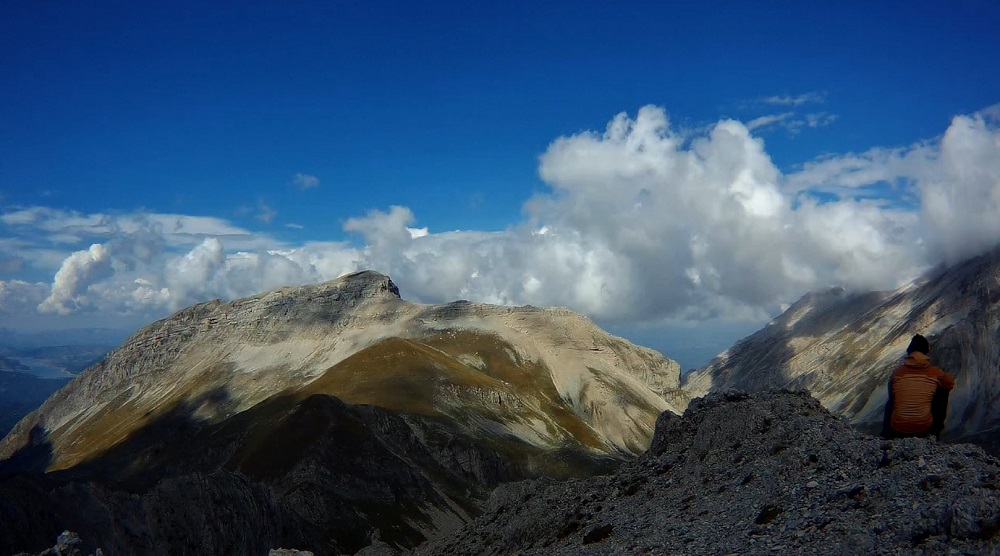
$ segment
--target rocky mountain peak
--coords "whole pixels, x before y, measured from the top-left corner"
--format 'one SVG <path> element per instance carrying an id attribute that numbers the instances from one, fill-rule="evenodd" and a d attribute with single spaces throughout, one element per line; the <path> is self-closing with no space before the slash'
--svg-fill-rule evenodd
<path id="1" fill-rule="evenodd" d="M 13 446 L 27 439 L 33 427 L 40 426 L 51 431 L 73 423 L 74 417 L 97 409 L 110 403 L 125 390 L 166 389 L 161 379 L 169 369 L 192 354 L 193 345 L 204 346 L 199 351 L 225 350 L 227 346 L 251 345 L 266 346 L 289 340 L 294 334 L 321 327 L 334 331 L 350 328 L 373 313 L 390 312 L 394 303 L 402 303 L 398 288 L 388 276 L 369 270 L 354 273 L 320 284 L 281 288 L 246 298 L 226 302 L 217 300 L 196 304 L 142 328 L 100 362 L 82 373 L 75 381 L 52 397 L 33 415 L 19 423 L 0 444 L 0 459 L 10 456 Z"/>
<path id="2" fill-rule="evenodd" d="M 380 298 L 401 299 L 399 288 L 389 277 L 374 270 L 365 270 L 346 275 L 331 281 L 320 284 L 320 288 L 336 289 L 342 292 L 346 299 Z"/>

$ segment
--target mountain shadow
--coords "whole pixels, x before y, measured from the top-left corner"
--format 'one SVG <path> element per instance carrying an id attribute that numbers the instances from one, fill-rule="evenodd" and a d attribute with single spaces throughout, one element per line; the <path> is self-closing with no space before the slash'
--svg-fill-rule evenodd
<path id="1" fill-rule="evenodd" d="M 53 448 L 51 443 L 48 439 L 48 432 L 42 427 L 37 425 L 30 430 L 28 444 L 17 451 L 9 458 L 0 462 L 0 481 L 17 474 L 35 475 L 42 474 L 46 471 L 53 460 Z"/>
<path id="2" fill-rule="evenodd" d="M 43 550 L 64 528 L 78 532 L 82 538 L 112 554 L 260 554 L 279 546 L 294 546 L 322 554 L 352 554 L 376 539 L 398 548 L 412 548 L 434 535 L 457 528 L 480 513 L 490 490 L 500 482 L 535 476 L 529 463 L 547 457 L 588 472 L 607 471 L 613 463 L 574 451 L 548 452 L 513 438 L 484 441 L 461 434 L 444 419 L 395 414 L 375 407 L 349 405 L 330 395 L 282 394 L 212 425 L 198 418 L 199 412 L 229 411 L 230 393 L 219 387 L 154 417 L 114 447 L 71 468 L 43 474 L 53 457 L 42 430 L 33 444 L 5 463 L 13 471 L 0 481 L 0 497 L 11 502 L 0 506 L 0 553 Z"/>

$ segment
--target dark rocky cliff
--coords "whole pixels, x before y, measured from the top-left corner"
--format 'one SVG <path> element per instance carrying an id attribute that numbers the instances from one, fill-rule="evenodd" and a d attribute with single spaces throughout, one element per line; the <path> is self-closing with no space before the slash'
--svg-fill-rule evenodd
<path id="1" fill-rule="evenodd" d="M 435 434 L 435 423 L 417 424 L 373 408 L 351 407 L 325 395 L 311 398 L 274 424 L 239 435 L 213 460 L 226 463 L 209 473 L 190 472 L 149 484 L 140 472 L 119 483 L 58 475 L 45 479 L 16 475 L 0 483 L 4 514 L 0 520 L 0 552 L 45 549 L 64 527 L 80 531 L 82 539 L 110 554 L 263 554 L 275 546 L 289 546 L 325 554 L 399 555 L 418 543 L 416 554 L 552 554 L 996 554 L 1000 549 L 1000 461 L 971 444 L 950 445 L 922 439 L 885 440 L 864 434 L 827 411 L 805 391 L 776 391 L 753 394 L 731 391 L 692 401 L 683 417 L 662 413 L 649 452 L 602 475 L 567 480 L 537 479 L 499 484 L 472 523 L 444 525 L 442 499 L 459 515 L 487 490 L 476 485 L 517 478 L 502 453 L 483 451 L 456 438 L 437 444 L 448 449 L 428 449 L 420 438 Z M 204 435 L 227 438 L 228 431 L 218 429 L 192 435 L 191 456 Z M 439 526 L 427 542 L 423 526 L 436 519 Z"/>

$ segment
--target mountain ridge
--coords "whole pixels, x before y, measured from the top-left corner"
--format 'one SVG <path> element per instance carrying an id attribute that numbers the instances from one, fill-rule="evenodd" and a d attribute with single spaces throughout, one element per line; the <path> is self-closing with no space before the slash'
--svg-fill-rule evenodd
<path id="1" fill-rule="evenodd" d="M 318 285 L 279 289 L 231 302 L 211 301 L 194 305 L 144 328 L 19 423 L 0 443 L 0 459 L 25 443 L 34 427 L 43 427 L 54 444 L 55 468 L 66 468 L 119 441 L 130 427 L 138 426 L 147 412 L 153 415 L 181 399 L 197 397 L 223 385 L 238 394 L 221 406 L 197 408 L 196 413 L 210 421 L 228 413 L 243 411 L 276 392 L 304 388 L 359 351 L 394 337 L 418 341 L 449 335 L 458 343 L 476 343 L 462 335 L 468 330 L 494 338 L 501 357 L 536 362 L 549 375 L 562 402 L 606 440 L 607 449 L 636 453 L 645 447 L 658 411 L 673 408 L 667 398 L 685 397 L 679 389 L 679 366 L 656 352 L 605 333 L 586 318 L 565 309 L 494 306 L 461 302 L 438 305 L 420 305 L 403 301 L 395 284 L 386 276 L 368 270 Z M 488 368 L 472 354 L 453 353 L 453 360 L 467 359 L 461 366 L 481 374 Z M 92 447 L 78 440 L 88 427 L 105 431 Z M 612 398 L 621 390 L 632 392 L 632 402 Z M 624 428 L 619 423 L 641 422 L 643 430 Z M 631 408 L 641 406 L 641 418 Z M 60 439 L 75 439 L 75 446 Z"/>

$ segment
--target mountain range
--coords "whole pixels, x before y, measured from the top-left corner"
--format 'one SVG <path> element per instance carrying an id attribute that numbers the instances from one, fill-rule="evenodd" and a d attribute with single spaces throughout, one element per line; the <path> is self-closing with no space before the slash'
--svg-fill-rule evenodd
<path id="1" fill-rule="evenodd" d="M 990 553 L 1000 550 L 1000 462 L 966 441 L 996 449 L 1000 280 L 1000 251 L 940 268 L 893 292 L 855 292 L 833 289 L 808 294 L 760 330 L 682 378 L 677 363 L 604 332 L 587 319 L 568 310 L 494 306 L 460 301 L 436 306 L 406 302 L 390 278 L 369 270 L 318 285 L 284 288 L 239 300 L 201 303 L 142 329 L 23 419 L 0 444 L 0 552 L 44 549 L 66 528 L 113 554 L 261 553 L 278 546 L 304 548 L 319 554 L 482 554 L 766 553 L 787 552 L 894 554 L 908 551 Z M 930 337 L 932 362 L 957 376 L 943 444 L 917 438 L 887 442 L 869 435 L 880 427 L 888 377 L 915 332 Z"/>
<path id="2" fill-rule="evenodd" d="M 61 526 L 91 533 L 115 553 L 146 553 L 156 545 L 171 553 L 193 551 L 254 553 L 276 544 L 309 545 L 321 553 L 351 553 L 376 535 L 404 548 L 465 523 L 478 512 L 490 489 L 502 481 L 541 475 L 563 477 L 604 471 L 646 449 L 658 415 L 686 404 L 677 363 L 602 331 L 589 320 L 565 309 L 499 307 L 465 302 L 426 306 L 404 301 L 389 277 L 366 271 L 319 285 L 286 288 L 231 302 L 214 301 L 193 306 L 141 330 L 22 420 L 0 443 L 0 473 L 13 478 L 0 485 L 5 495 L 50 516 L 32 525 L 7 515 L 3 550 L 44 547 Z M 127 523 L 141 535 L 125 536 L 108 524 Z M 245 528 L 269 532 L 261 537 L 239 536 Z"/>

